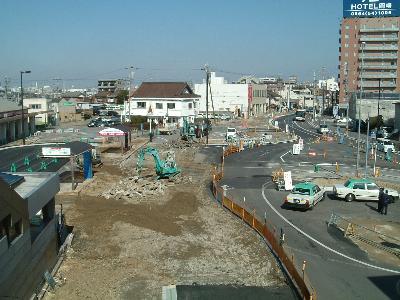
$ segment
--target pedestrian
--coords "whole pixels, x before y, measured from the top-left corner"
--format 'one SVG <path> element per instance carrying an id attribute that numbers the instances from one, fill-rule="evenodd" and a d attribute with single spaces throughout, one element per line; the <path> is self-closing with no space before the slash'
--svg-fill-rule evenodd
<path id="1" fill-rule="evenodd" d="M 381 214 L 383 214 L 387 215 L 387 209 L 390 202 L 390 198 L 388 194 L 384 192 L 383 203 Z"/>
<path id="2" fill-rule="evenodd" d="M 377 208 L 378 213 L 382 213 L 384 198 L 384 188 L 380 188 L 379 190 L 378 205 L 378 210 Z"/>

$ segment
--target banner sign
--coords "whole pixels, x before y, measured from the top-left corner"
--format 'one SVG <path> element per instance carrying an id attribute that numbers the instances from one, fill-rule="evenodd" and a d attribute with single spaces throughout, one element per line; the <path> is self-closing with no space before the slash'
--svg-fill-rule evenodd
<path id="1" fill-rule="evenodd" d="M 361 18 L 366 17 L 370 18 L 377 17 L 393 17 L 400 16 L 400 1 L 396 0 L 343 0 L 343 18 Z"/>
<path id="2" fill-rule="evenodd" d="M 67 148 L 51 147 L 42 147 L 42 156 L 47 157 L 67 157 L 71 156 L 71 148 Z"/>
<path id="3" fill-rule="evenodd" d="M 293 188 L 292 182 L 291 171 L 287 171 L 289 172 L 284 172 L 284 178 L 285 186 L 285 190 L 292 190 Z"/>

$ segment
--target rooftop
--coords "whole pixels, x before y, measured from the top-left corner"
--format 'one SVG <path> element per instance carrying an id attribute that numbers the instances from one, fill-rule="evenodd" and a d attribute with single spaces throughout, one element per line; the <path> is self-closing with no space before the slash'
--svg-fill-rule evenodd
<path id="1" fill-rule="evenodd" d="M 2 113 L 12 111 L 20 110 L 21 108 L 22 107 L 15 102 L 13 102 L 8 100 L 2 99 L 4 100 L 0 100 L 0 113 Z"/>
<path id="2" fill-rule="evenodd" d="M 137 90 L 133 94 L 133 98 L 200 98 L 200 96 L 195 94 L 189 85 L 185 82 L 143 82 Z"/>

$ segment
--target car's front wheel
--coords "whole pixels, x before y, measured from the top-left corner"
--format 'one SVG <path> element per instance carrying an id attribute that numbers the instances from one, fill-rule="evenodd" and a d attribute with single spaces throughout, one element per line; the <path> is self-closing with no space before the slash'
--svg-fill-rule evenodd
<path id="1" fill-rule="evenodd" d="M 345 199 L 347 202 L 351 202 L 355 200 L 355 198 L 354 194 L 349 193 L 351 194 L 346 195 Z"/>

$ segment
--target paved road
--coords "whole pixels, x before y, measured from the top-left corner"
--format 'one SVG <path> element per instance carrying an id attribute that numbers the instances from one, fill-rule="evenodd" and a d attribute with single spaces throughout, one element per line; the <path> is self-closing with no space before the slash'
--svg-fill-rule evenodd
<path id="1" fill-rule="evenodd" d="M 306 262 L 306 272 L 317 291 L 319 299 L 399 299 L 400 273 L 395 273 L 385 270 L 372 268 L 346 258 L 332 252 L 324 247 L 335 250 L 356 260 L 373 265 L 378 263 L 370 261 L 366 254 L 350 241 L 344 238 L 341 232 L 334 228 L 326 225 L 333 211 L 345 216 L 376 217 L 375 204 L 356 202 L 350 203 L 328 199 L 318 204 L 313 211 L 302 212 L 280 208 L 286 193 L 276 191 L 270 181 L 271 171 L 282 165 L 288 164 L 292 165 L 300 160 L 320 162 L 321 158 L 300 157 L 288 155 L 284 156 L 285 163 L 279 157 L 289 150 L 290 145 L 281 144 L 260 147 L 233 155 L 225 159 L 225 176 L 222 183 L 228 185 L 228 195 L 240 201 L 250 209 L 256 209 L 257 214 L 262 217 L 266 214 L 267 219 L 276 229 L 277 234 L 282 228 L 285 233 L 287 250 L 294 254 L 299 268 L 304 259 Z M 329 151 L 326 161 L 334 161 L 342 156 L 347 146 L 335 144 L 328 145 L 322 144 L 305 145 L 312 149 Z M 295 132 L 307 141 L 315 136 L 315 129 L 308 123 L 303 124 L 299 127 L 292 123 L 289 116 L 286 120 Z M 388 220 L 397 220 L 400 209 L 398 203 L 391 207 L 388 216 L 383 216 Z M 394 269 L 393 266 L 379 264 L 379 268 Z M 343 159 L 354 163 L 354 156 Z M 303 230 L 309 237 L 298 231 Z M 292 223 L 287 223 L 283 218 Z"/>

